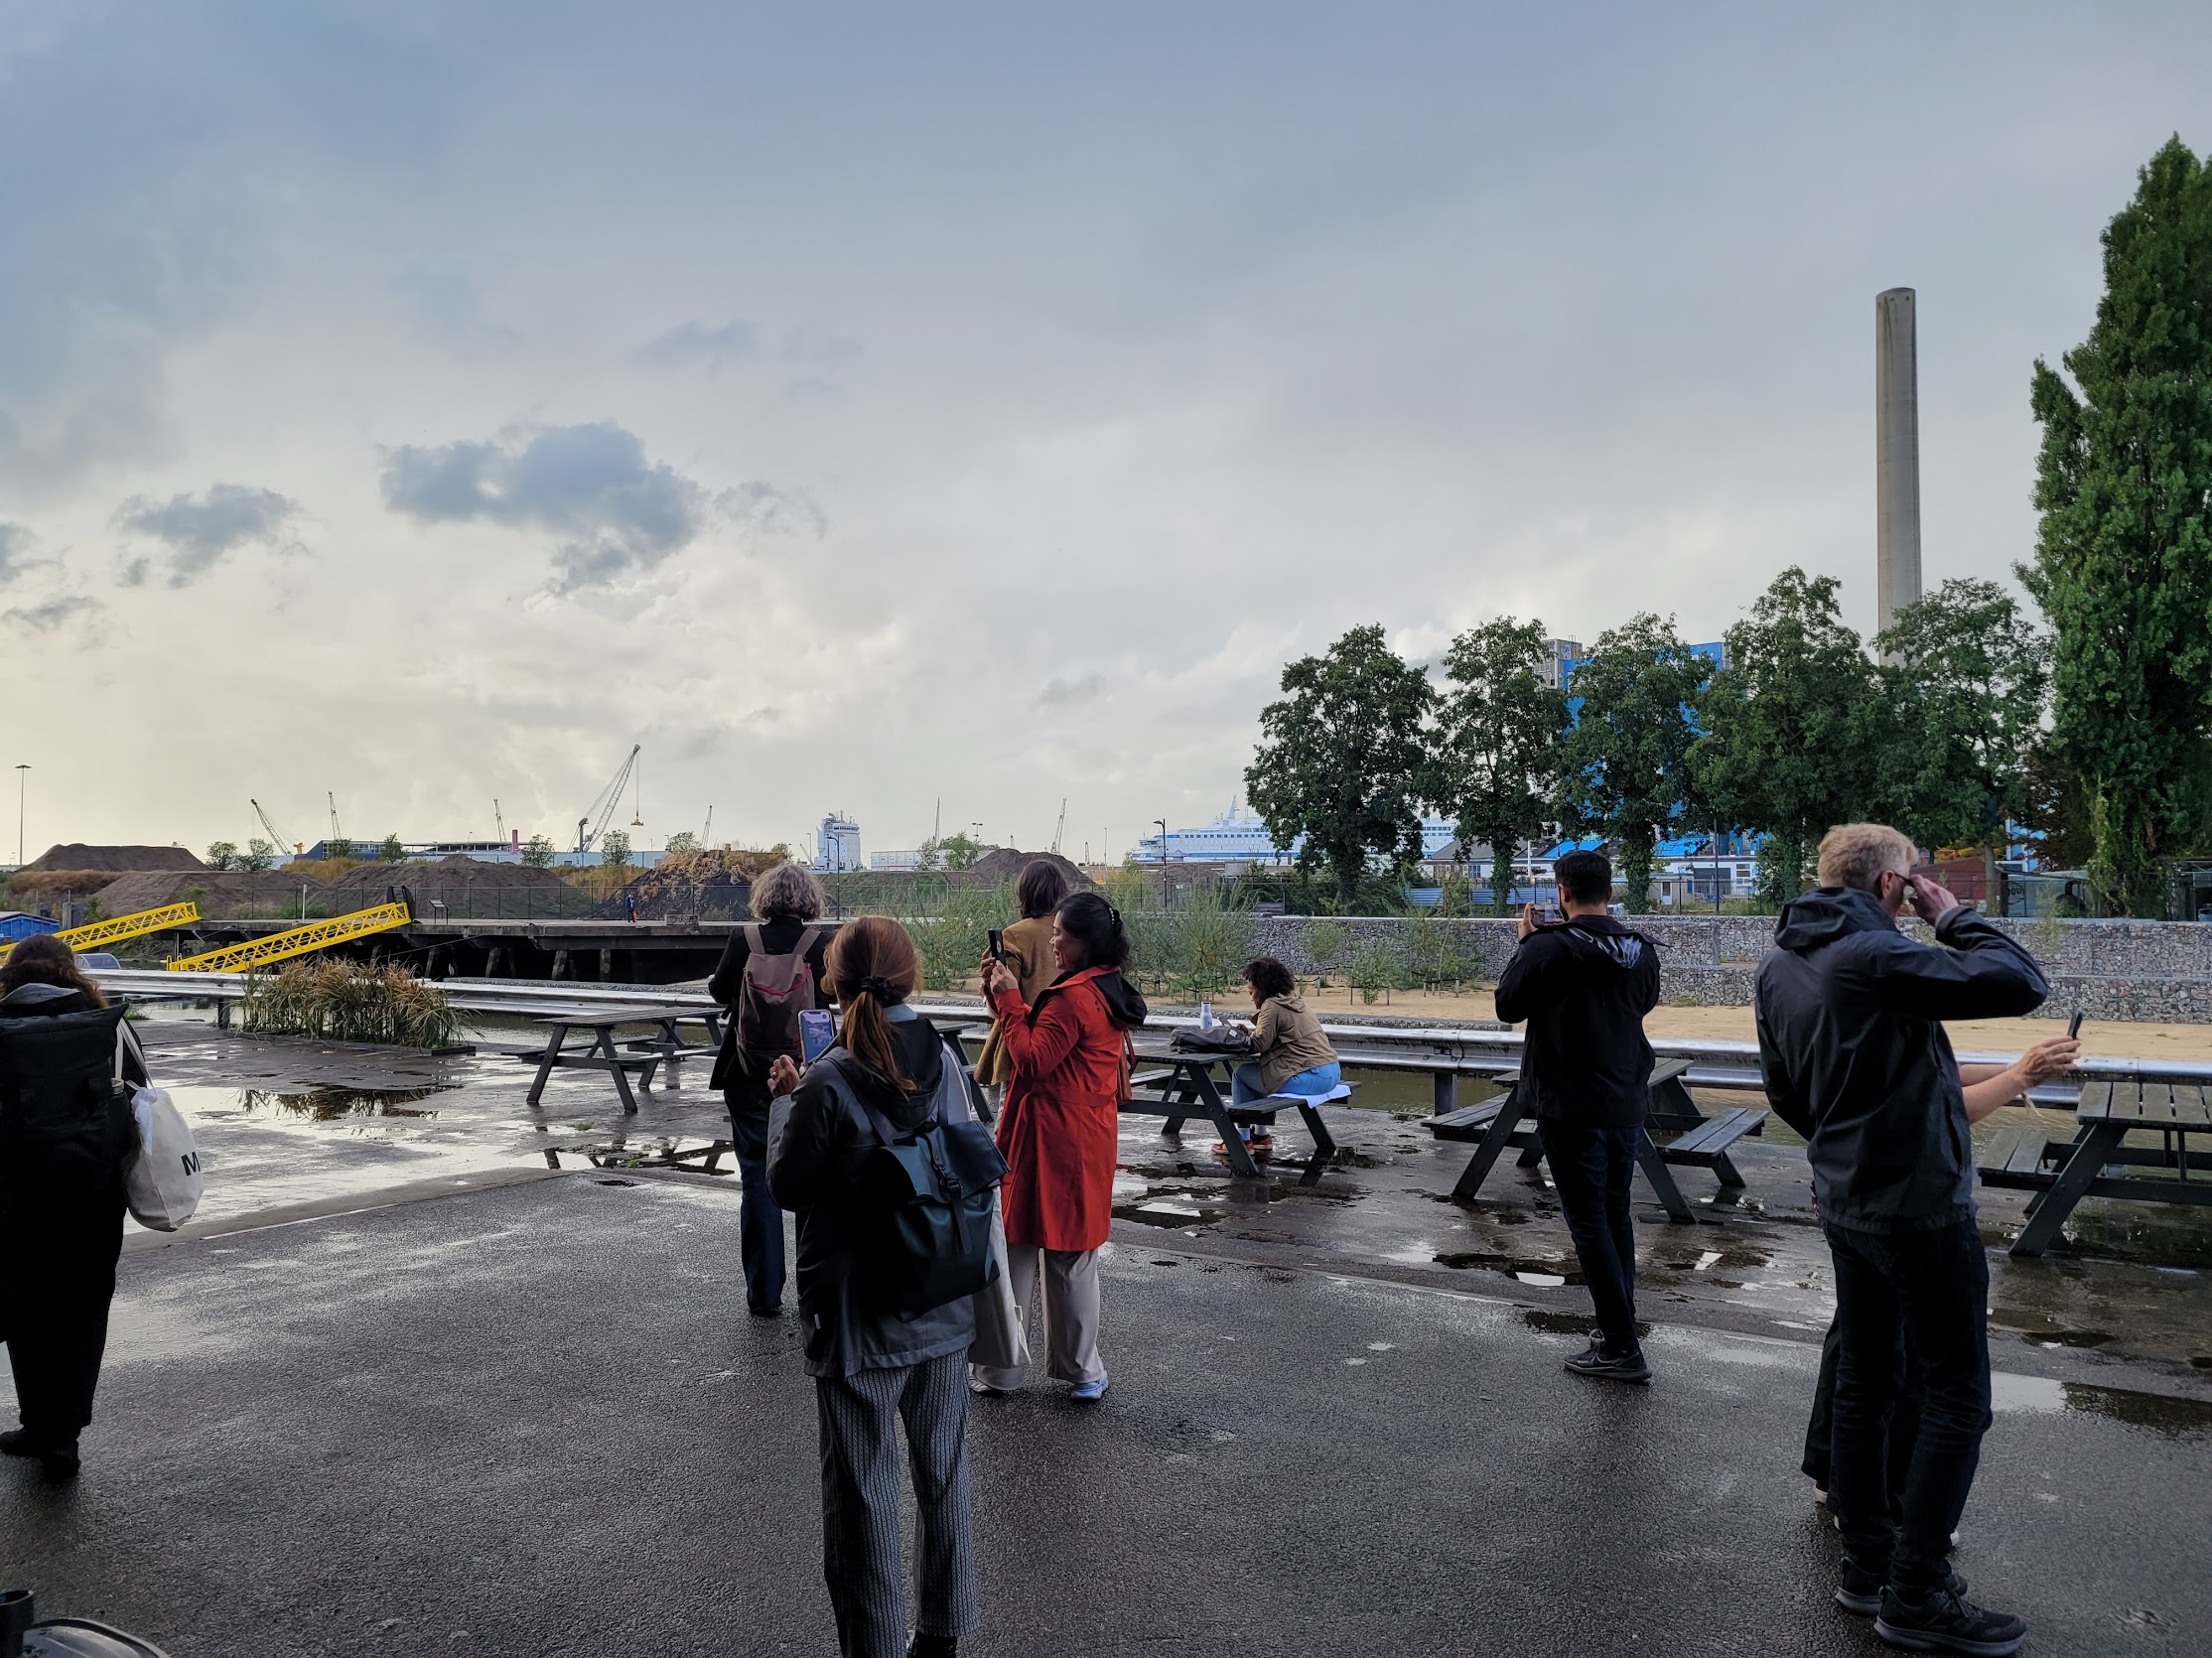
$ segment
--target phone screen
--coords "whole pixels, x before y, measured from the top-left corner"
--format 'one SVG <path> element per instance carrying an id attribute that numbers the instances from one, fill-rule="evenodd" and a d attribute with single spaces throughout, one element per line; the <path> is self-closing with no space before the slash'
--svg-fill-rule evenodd
<path id="1" fill-rule="evenodd" d="M 2070 1021 L 2067 1034 L 2068 1039 L 2078 1039 L 2079 1033 L 2085 1018 L 2084 1011 L 2077 1009 L 2073 1014 Z"/>
<path id="2" fill-rule="evenodd" d="M 799 1012 L 800 1032 L 805 1062 L 811 1065 L 834 1044 L 834 1021 L 829 1011 L 809 1009 Z"/>

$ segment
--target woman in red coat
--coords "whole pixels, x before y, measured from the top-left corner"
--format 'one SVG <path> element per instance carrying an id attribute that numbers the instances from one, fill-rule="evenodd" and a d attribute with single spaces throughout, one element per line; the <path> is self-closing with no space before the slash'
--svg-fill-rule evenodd
<path id="1" fill-rule="evenodd" d="M 1054 910 L 1051 949 L 1060 975 L 1028 1005 L 1015 975 L 995 959 L 983 963 L 984 989 L 996 1013 L 1011 1070 L 996 1137 L 1011 1170 L 1000 1189 L 1013 1295 L 1026 1322 L 1041 1277 L 1048 1374 L 1073 1384 L 1076 1399 L 1097 1400 L 1109 1383 L 1098 1353 L 1100 1307 L 1097 1252 L 1107 1239 L 1118 1143 L 1118 1109 L 1129 1082 L 1125 1032 L 1145 1023 L 1146 1003 L 1122 976 L 1131 952 L 1119 912 L 1096 893 L 1081 893 L 1064 898 Z M 976 1366 L 971 1384 L 980 1393 L 1005 1392 L 1022 1384 L 1022 1371 Z"/>

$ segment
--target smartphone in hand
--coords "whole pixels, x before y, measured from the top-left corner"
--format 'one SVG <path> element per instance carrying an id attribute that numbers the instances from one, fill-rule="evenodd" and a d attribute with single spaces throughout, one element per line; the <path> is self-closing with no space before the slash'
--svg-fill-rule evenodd
<path id="1" fill-rule="evenodd" d="M 2067 1032 L 2067 1038 L 2071 1040 L 2078 1039 L 2080 1030 L 2085 1020 L 2085 1014 L 2083 1010 L 2077 1008 L 2072 1015 Z"/>
<path id="2" fill-rule="evenodd" d="M 991 929 L 988 933 L 987 954 L 994 960 L 1004 961 L 1008 959 L 1004 944 L 1004 934 L 1002 929 Z"/>
<path id="3" fill-rule="evenodd" d="M 1566 918 L 1562 909 L 1554 905 L 1541 905 L 1536 908 L 1534 918 L 1539 926 L 1564 924 Z"/>
<path id="4" fill-rule="evenodd" d="M 834 1020 L 827 1010 L 807 1009 L 799 1012 L 800 1033 L 805 1063 L 811 1065 L 834 1044 Z"/>

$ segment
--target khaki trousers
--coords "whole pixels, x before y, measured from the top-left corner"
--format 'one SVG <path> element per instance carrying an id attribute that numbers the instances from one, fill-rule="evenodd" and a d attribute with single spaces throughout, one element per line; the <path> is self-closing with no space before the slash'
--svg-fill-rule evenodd
<path id="1" fill-rule="evenodd" d="M 1009 1245 L 1008 1258 L 1010 1286 L 1033 1357 L 1039 1352 L 1039 1326 L 1035 1317 L 1034 1299 L 1041 1286 L 1043 1346 L 1048 1375 L 1074 1384 L 1096 1380 L 1107 1374 L 1098 1352 L 1101 1311 L 1098 1251 L 1062 1252 L 1022 1245 Z M 972 1366 L 975 1378 L 992 1388 L 1019 1388 L 1026 1379 L 1024 1369 Z"/>

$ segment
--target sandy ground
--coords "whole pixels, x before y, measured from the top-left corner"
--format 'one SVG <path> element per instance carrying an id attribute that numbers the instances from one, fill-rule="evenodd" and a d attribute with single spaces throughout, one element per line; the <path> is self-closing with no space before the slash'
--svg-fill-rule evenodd
<path id="1" fill-rule="evenodd" d="M 2212 1025 L 2143 1023 L 2086 1023 L 2080 1036 L 2087 1055 L 2164 1059 L 2212 1060 Z M 1441 1019 L 1494 1019 L 1491 993 L 1396 992 L 1369 1005 L 1357 994 L 1336 986 L 1318 992 L 1307 986 L 1307 1000 L 1323 1019 L 1342 1013 L 1432 1016 Z M 1751 1008 L 1660 1006 L 1646 1019 L 1650 1036 L 1750 1041 L 1756 1039 Z M 1955 1045 L 1962 1050 L 2013 1052 L 2046 1038 L 2065 1035 L 2066 1018 L 1954 1022 L 1949 1028 Z"/>

